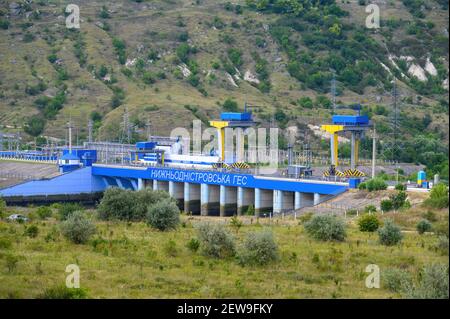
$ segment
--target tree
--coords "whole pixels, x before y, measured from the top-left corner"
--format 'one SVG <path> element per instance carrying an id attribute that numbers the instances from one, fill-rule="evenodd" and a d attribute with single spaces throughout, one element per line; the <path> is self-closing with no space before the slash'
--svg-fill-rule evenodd
<path id="1" fill-rule="evenodd" d="M 34 115 L 34 116 L 29 117 L 26 122 L 24 127 L 24 131 L 31 136 L 36 137 L 42 134 L 43 131 L 45 127 L 45 119 L 38 115 Z"/>
<path id="2" fill-rule="evenodd" d="M 238 112 L 238 106 L 237 102 L 231 99 L 232 98 L 227 98 L 222 105 L 222 106 L 225 111 L 232 112 Z"/>
<path id="3" fill-rule="evenodd" d="M 435 208 L 440 209 L 445 208 L 449 206 L 449 201 L 448 188 L 445 184 L 441 183 L 440 183 L 436 185 L 431 189 L 429 198 L 425 200 L 425 205 Z"/>

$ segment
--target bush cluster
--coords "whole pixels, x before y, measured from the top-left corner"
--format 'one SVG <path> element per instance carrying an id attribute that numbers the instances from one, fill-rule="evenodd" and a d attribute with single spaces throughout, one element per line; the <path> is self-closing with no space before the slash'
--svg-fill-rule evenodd
<path id="1" fill-rule="evenodd" d="M 379 190 L 383 190 L 387 189 L 387 185 L 385 181 L 382 179 L 378 178 L 374 178 L 362 183 L 360 183 L 358 187 L 362 190 L 363 189 L 367 190 L 370 192 Z"/>
<path id="2" fill-rule="evenodd" d="M 144 221 L 147 217 L 148 207 L 155 204 L 160 201 L 170 198 L 169 193 L 162 191 L 154 191 L 150 189 L 145 189 L 138 191 L 125 190 L 114 187 L 106 190 L 98 206 L 98 217 L 103 220 L 115 220 L 138 221 Z"/>

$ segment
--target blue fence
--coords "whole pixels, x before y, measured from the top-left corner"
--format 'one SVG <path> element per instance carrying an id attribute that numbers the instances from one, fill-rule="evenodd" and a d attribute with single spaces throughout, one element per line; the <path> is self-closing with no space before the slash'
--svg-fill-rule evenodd
<path id="1" fill-rule="evenodd" d="M 0 158 L 17 160 L 38 161 L 52 162 L 56 162 L 58 158 L 58 154 L 50 154 L 37 151 L 0 151 Z"/>

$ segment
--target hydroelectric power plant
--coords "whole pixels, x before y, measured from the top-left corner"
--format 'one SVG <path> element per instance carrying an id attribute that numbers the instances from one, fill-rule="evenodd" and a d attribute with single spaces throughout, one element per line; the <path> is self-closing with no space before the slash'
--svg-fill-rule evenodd
<path id="1" fill-rule="evenodd" d="M 332 124 L 322 125 L 322 130 L 330 133 L 331 139 L 330 155 L 332 159 L 330 168 L 321 177 L 314 177 L 310 166 L 292 164 L 290 156 L 287 169 L 265 170 L 265 166 L 246 162 L 243 154 L 245 144 L 243 134 L 254 125 L 251 112 L 241 113 L 222 113 L 219 120 L 210 121 L 210 125 L 217 130 L 217 148 L 212 148 L 209 154 L 194 154 L 188 151 L 190 147 L 183 144 L 183 139 L 153 136 L 147 141 L 139 142 L 134 145 L 114 143 L 89 142 L 81 146 L 72 146 L 69 131 L 69 146 L 56 153 L 7 151 L 0 152 L 0 157 L 25 161 L 36 161 L 54 163 L 59 167 L 60 175 L 49 179 L 27 181 L 19 184 L 0 189 L 0 196 L 8 202 L 17 204 L 59 201 L 73 201 L 94 200 L 99 197 L 104 190 L 111 187 L 134 190 L 148 189 L 168 191 L 178 202 L 180 207 L 187 213 L 205 216 L 227 216 L 246 214 L 251 206 L 256 216 L 261 216 L 266 213 L 276 214 L 293 212 L 304 207 L 314 206 L 348 190 L 357 187 L 364 174 L 357 169 L 359 140 L 370 125 L 368 117 L 359 115 L 336 115 L 332 117 Z M 351 131 L 351 169 L 342 172 L 338 170 L 337 149 L 338 133 Z M 227 129 L 235 129 L 237 133 L 236 152 L 230 149 L 225 137 Z"/>

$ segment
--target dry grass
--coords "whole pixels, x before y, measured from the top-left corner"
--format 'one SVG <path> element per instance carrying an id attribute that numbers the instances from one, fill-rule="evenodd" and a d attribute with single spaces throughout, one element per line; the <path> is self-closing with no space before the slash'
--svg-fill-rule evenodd
<path id="1" fill-rule="evenodd" d="M 53 219 L 46 221 L 32 221 L 40 228 L 37 239 L 23 236 L 24 224 L 0 222 L 0 240 L 12 242 L 11 248 L 0 248 L 0 297 L 36 298 L 46 288 L 65 283 L 65 266 L 74 263 L 79 265 L 81 270 L 81 286 L 87 289 L 89 297 L 98 298 L 395 298 L 402 297 L 385 289 L 369 289 L 365 287 L 365 266 L 373 263 L 379 265 L 381 270 L 389 268 L 401 268 L 415 274 L 425 265 L 438 262 L 448 264 L 448 257 L 441 256 L 434 248 L 438 238 L 432 234 L 421 235 L 408 231 L 401 245 L 390 247 L 381 246 L 377 241 L 377 235 L 359 232 L 353 221 L 349 221 L 348 238 L 344 243 L 326 243 L 314 241 L 307 237 L 302 226 L 292 219 L 273 220 L 242 217 L 244 225 L 238 233 L 231 229 L 240 244 L 245 233 L 269 226 L 273 231 L 280 250 L 280 262 L 264 267 L 241 267 L 234 259 L 222 260 L 212 259 L 188 250 L 185 243 L 195 235 L 194 225 L 205 218 L 183 216 L 183 226 L 175 231 L 165 233 L 153 230 L 143 223 L 107 222 L 96 222 L 98 233 L 87 245 L 73 245 L 56 233 L 54 241 L 45 241 L 46 236 L 57 228 L 57 221 Z M 8 254 L 20 257 L 16 269 L 10 273 L 5 265 Z M 396 214 L 408 221 L 407 225 L 414 223 L 420 211 L 411 211 Z M 169 256 L 163 248 L 170 239 L 176 243 L 176 256 Z M 215 222 L 229 223 L 229 218 L 206 218 Z M 448 212 L 436 212 L 440 220 L 448 219 Z M 29 208 L 15 209 L 26 214 L 33 210 Z"/>

